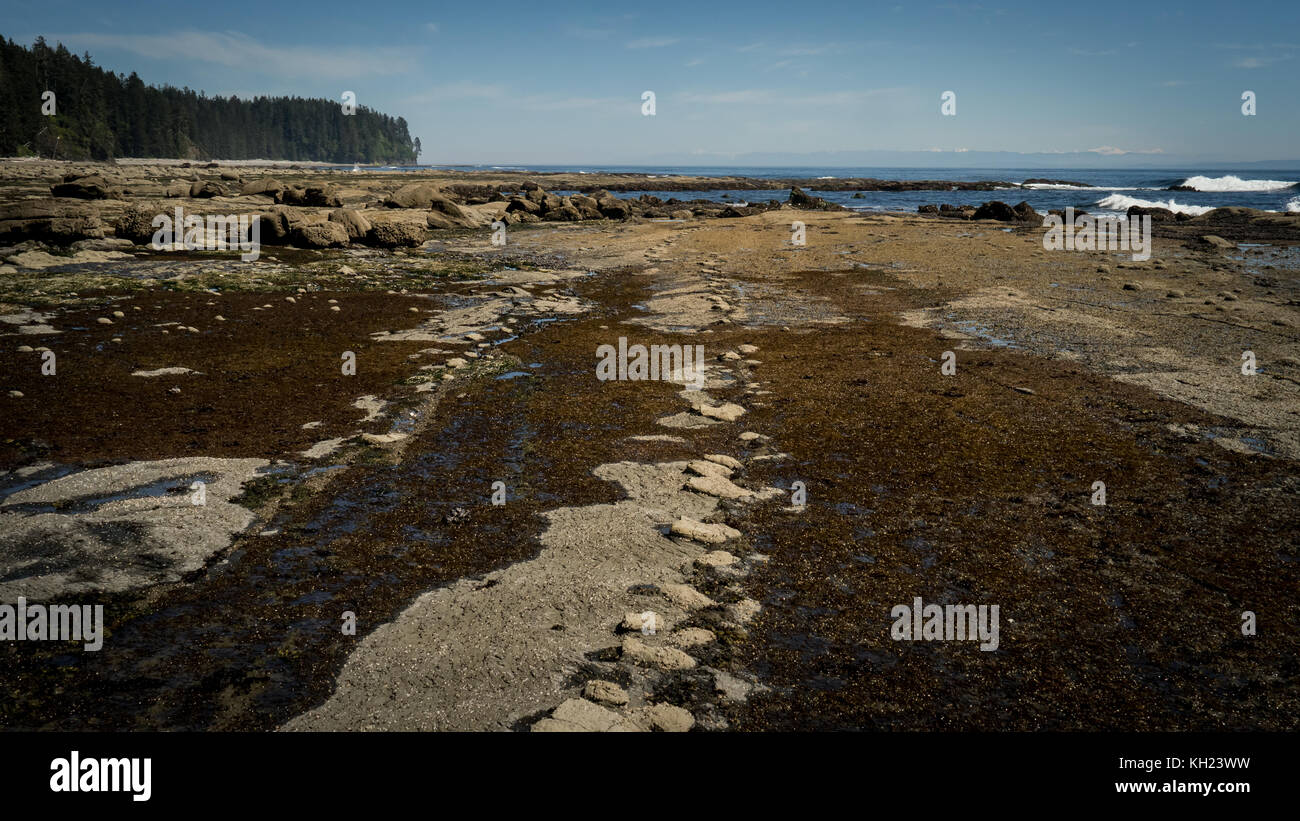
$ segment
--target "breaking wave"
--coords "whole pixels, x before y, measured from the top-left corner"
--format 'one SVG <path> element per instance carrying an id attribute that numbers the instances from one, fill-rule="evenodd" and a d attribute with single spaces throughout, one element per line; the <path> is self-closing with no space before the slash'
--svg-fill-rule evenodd
<path id="1" fill-rule="evenodd" d="M 1120 194 L 1113 194 L 1100 200 L 1095 204 L 1102 208 L 1119 211 L 1124 211 L 1133 206 L 1148 208 L 1164 208 L 1176 213 L 1183 213 L 1198 216 L 1215 209 L 1210 206 L 1186 205 L 1177 203 L 1172 199 L 1165 201 L 1140 199 Z"/>
<path id="2" fill-rule="evenodd" d="M 1181 182 L 1180 186 L 1202 192 L 1263 192 L 1283 190 L 1296 186 L 1298 182 L 1292 181 L 1270 180 L 1249 180 L 1230 175 L 1221 177 L 1192 176 Z"/>

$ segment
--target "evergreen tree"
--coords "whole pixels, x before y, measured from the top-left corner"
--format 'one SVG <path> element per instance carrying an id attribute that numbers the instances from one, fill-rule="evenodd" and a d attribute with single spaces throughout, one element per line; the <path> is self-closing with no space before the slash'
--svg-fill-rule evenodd
<path id="1" fill-rule="evenodd" d="M 295 97 L 211 98 L 187 88 L 147 86 L 133 71 L 128 77 L 98 68 L 88 53 L 79 58 L 59 43 L 52 49 L 40 36 L 29 49 L 0 36 L 0 126 L 0 155 L 38 155 L 72 159 L 106 160 L 121 157 L 176 157 L 190 159 L 263 159 L 337 162 L 414 163 L 419 151 L 418 141 L 410 138 L 407 122 L 359 105 L 353 115 L 344 115 L 338 101 Z M 56 108 L 53 117 L 42 114 L 42 93 L 55 92 Z"/>

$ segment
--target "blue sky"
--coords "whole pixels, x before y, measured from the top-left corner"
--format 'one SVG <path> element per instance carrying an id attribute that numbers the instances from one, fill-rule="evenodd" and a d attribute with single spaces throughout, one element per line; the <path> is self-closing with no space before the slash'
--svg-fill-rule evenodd
<path id="1" fill-rule="evenodd" d="M 191 4 L 42 0 L 5 0 L 0 33 L 27 45 L 40 34 L 117 71 L 136 71 L 147 83 L 186 86 L 212 94 L 285 94 L 339 99 L 344 90 L 355 91 L 359 103 L 405 118 L 424 145 L 422 162 L 600 164 L 672 162 L 706 165 L 743 161 L 752 151 L 778 158 L 825 151 L 934 151 L 932 165 L 943 165 L 969 151 L 1081 152 L 1099 162 L 1300 160 L 1300 3 L 1133 2 L 1066 4 L 662 2 L 643 4 L 539 2 L 427 3 L 238 2 Z M 1257 116 L 1241 115 L 1241 94 L 1248 89 L 1257 95 Z M 957 116 L 941 116 L 941 93 L 956 92 Z M 656 116 L 641 116 L 641 94 L 656 92 Z"/>

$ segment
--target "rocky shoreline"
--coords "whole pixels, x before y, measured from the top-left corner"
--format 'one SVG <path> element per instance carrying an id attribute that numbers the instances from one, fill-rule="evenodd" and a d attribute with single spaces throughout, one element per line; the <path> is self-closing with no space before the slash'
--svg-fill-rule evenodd
<path id="1" fill-rule="evenodd" d="M 0 645 L 10 687 L 0 720 L 9 729 L 350 729 L 542 730 L 1037 729 L 1168 729 L 1294 729 L 1296 683 L 1277 673 L 1296 652 L 1294 636 L 1271 632 L 1244 643 L 1237 629 L 1242 608 L 1286 614 L 1294 605 L 1295 459 L 1300 457 L 1297 249 L 1286 221 L 1227 210 L 1213 221 L 1153 220 L 1153 256 L 1046 250 L 1039 213 L 990 201 L 978 218 L 868 214 L 824 207 L 800 189 L 786 202 L 718 219 L 652 216 L 682 205 L 573 194 L 538 175 L 508 187 L 493 177 L 203 168 L 86 180 L 95 169 L 27 165 L 0 178 L 6 208 L 49 202 L 65 210 L 20 218 L 0 256 L 0 360 L 6 377 L 0 447 L 0 596 L 106 600 L 105 650 L 71 658 L 63 647 Z M 1000 603 L 1007 618 L 999 651 L 891 640 L 888 612 L 912 597 Z M 205 214 L 263 214 L 276 240 L 253 262 L 231 251 L 156 250 L 142 244 L 153 205 Z M 702 345 L 708 368 L 701 392 L 670 381 L 598 381 L 592 355 L 623 337 L 646 344 Z M 61 187 L 123 198 L 50 198 Z M 493 244 L 491 222 L 510 218 L 505 246 Z M 1106 507 L 1088 501 L 1099 477 L 1111 493 Z M 1238 238 L 1272 230 L 1279 239 L 1256 247 Z M 191 504 L 192 483 L 206 482 L 207 508 Z M 1258 375 L 1242 375 L 1242 351 L 1258 357 Z M 793 220 L 806 224 L 807 244 L 790 242 Z"/>

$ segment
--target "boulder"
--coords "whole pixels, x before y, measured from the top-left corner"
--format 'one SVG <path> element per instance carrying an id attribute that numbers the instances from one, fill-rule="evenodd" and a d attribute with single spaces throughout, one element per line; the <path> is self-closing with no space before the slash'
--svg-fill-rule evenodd
<path id="1" fill-rule="evenodd" d="M 220 196 L 227 196 L 227 190 L 217 182 L 208 180 L 210 181 L 198 181 L 193 183 L 190 188 L 189 195 L 192 198 L 210 198 Z"/>
<path id="2" fill-rule="evenodd" d="M 254 195 L 265 196 L 276 199 L 286 186 L 273 177 L 264 177 L 257 180 L 246 182 L 241 188 L 241 195 Z"/>
<path id="3" fill-rule="evenodd" d="M 459 183 L 448 186 L 445 190 L 461 202 L 468 205 L 480 205 L 499 200 L 506 199 L 495 186 Z"/>
<path id="4" fill-rule="evenodd" d="M 670 212 L 670 219 L 681 220 L 689 220 L 694 218 L 694 213 L 688 209 L 681 209 Z"/>
<path id="5" fill-rule="evenodd" d="M 105 232 L 98 210 L 95 206 L 48 200 L 28 200 L 0 207 L 0 241 L 16 243 L 27 240 L 39 240 L 57 244 L 67 244 L 78 240 L 104 238 Z"/>
<path id="6" fill-rule="evenodd" d="M 412 183 L 401 187 L 391 194 L 384 200 L 383 205 L 390 208 L 409 208 L 430 209 L 435 198 L 444 199 L 440 191 L 437 187 L 427 183 Z"/>
<path id="7" fill-rule="evenodd" d="M 522 211 L 533 214 L 538 214 L 541 210 L 540 205 L 536 202 L 525 197 L 517 196 L 513 196 L 509 200 L 506 210 L 510 213 Z"/>
<path id="8" fill-rule="evenodd" d="M 310 186 L 306 187 L 292 186 L 282 189 L 276 196 L 276 201 L 282 204 L 309 207 L 321 207 L 336 208 L 342 206 L 342 200 L 332 185 L 324 186 Z"/>
<path id="9" fill-rule="evenodd" d="M 1006 222 L 1019 220 L 1019 215 L 1012 207 L 1001 201 L 988 201 L 975 210 L 972 218 L 976 220 L 993 220 Z"/>
<path id="10" fill-rule="evenodd" d="M 1177 214 L 1168 209 L 1157 207 L 1146 207 L 1133 205 L 1127 211 L 1127 216 L 1131 217 L 1150 216 L 1152 223 L 1165 222 L 1173 222 L 1177 220 Z"/>
<path id="11" fill-rule="evenodd" d="M 91 175 L 87 176 L 67 175 L 64 180 L 51 186 L 51 192 L 54 197 L 62 197 L 84 199 L 120 199 L 123 195 L 122 189 L 111 184 L 102 175 Z"/>
<path id="12" fill-rule="evenodd" d="M 382 216 L 377 216 L 371 220 L 371 228 L 367 236 L 368 244 L 383 247 L 412 247 L 422 245 L 429 237 L 428 225 L 415 223 Z"/>
<path id="13" fill-rule="evenodd" d="M 260 241 L 266 244 L 287 244 L 295 230 L 305 224 L 321 221 L 325 218 L 315 215 L 309 215 L 289 206 L 277 205 L 267 212 L 260 213 Z"/>
<path id="14" fill-rule="evenodd" d="M 788 201 L 795 208 L 820 210 L 826 208 L 826 201 L 822 198 L 809 195 L 797 186 L 793 186 Z"/>
<path id="15" fill-rule="evenodd" d="M 310 248 L 341 247 L 347 245 L 349 238 L 349 233 L 347 228 L 339 222 L 326 221 L 299 225 L 293 229 L 291 236 L 294 245 Z"/>
<path id="16" fill-rule="evenodd" d="M 1015 213 L 1020 221 L 1029 222 L 1042 222 L 1042 217 L 1029 204 L 1026 200 L 1015 205 L 1012 209 Z"/>
<path id="17" fill-rule="evenodd" d="M 597 202 L 594 198 L 580 194 L 575 194 L 568 198 L 571 204 L 580 212 L 582 219 L 600 219 L 602 215 Z"/>
<path id="18" fill-rule="evenodd" d="M 428 228 L 437 230 L 454 229 L 465 227 L 461 222 L 441 212 L 430 210 L 426 216 L 426 224 Z"/>
<path id="19" fill-rule="evenodd" d="M 936 205 L 931 204 L 929 205 L 922 205 L 918 207 L 918 213 L 925 214 L 937 214 L 940 212 L 940 208 Z"/>
<path id="20" fill-rule="evenodd" d="M 631 210 L 627 202 L 611 195 L 601 198 L 597 198 L 597 206 L 601 214 L 605 217 L 611 219 L 626 219 L 631 215 Z"/>
<path id="21" fill-rule="evenodd" d="M 168 198 L 183 198 L 188 197 L 191 185 L 187 182 L 183 181 L 175 181 L 164 188 L 164 195 Z"/>
<path id="22" fill-rule="evenodd" d="M 466 227 L 471 227 L 473 223 L 459 206 L 446 197 L 435 193 L 430 199 L 428 206 L 429 210 L 443 214 L 455 220 L 465 222 Z"/>
<path id="23" fill-rule="evenodd" d="M 340 208 L 343 204 L 341 196 L 337 192 L 335 186 L 329 184 L 322 186 L 309 186 L 305 189 L 303 205 L 310 207 Z"/>
<path id="24" fill-rule="evenodd" d="M 333 210 L 329 215 L 329 221 L 343 226 L 350 241 L 358 241 L 363 240 L 371 228 L 371 223 L 360 212 L 353 209 L 340 209 Z"/>
<path id="25" fill-rule="evenodd" d="M 564 197 L 562 201 L 554 207 L 546 209 L 545 218 L 554 221 L 579 221 L 583 219 L 582 213 L 570 202 L 568 197 Z"/>
<path id="26" fill-rule="evenodd" d="M 122 213 L 115 224 L 115 233 L 117 237 L 123 238 L 137 244 L 145 244 L 151 242 L 156 230 L 152 223 L 156 216 L 168 213 L 164 207 L 155 203 L 136 203 L 127 206 Z"/>
<path id="27" fill-rule="evenodd" d="M 540 205 L 544 200 L 546 193 L 542 187 L 537 183 L 533 181 L 527 181 L 520 185 L 520 190 L 524 192 L 525 198 Z"/>
<path id="28" fill-rule="evenodd" d="M 1216 235 L 1204 235 L 1199 238 L 1205 244 L 1213 248 L 1224 250 L 1234 250 L 1237 248 L 1236 244 L 1230 241 Z"/>

